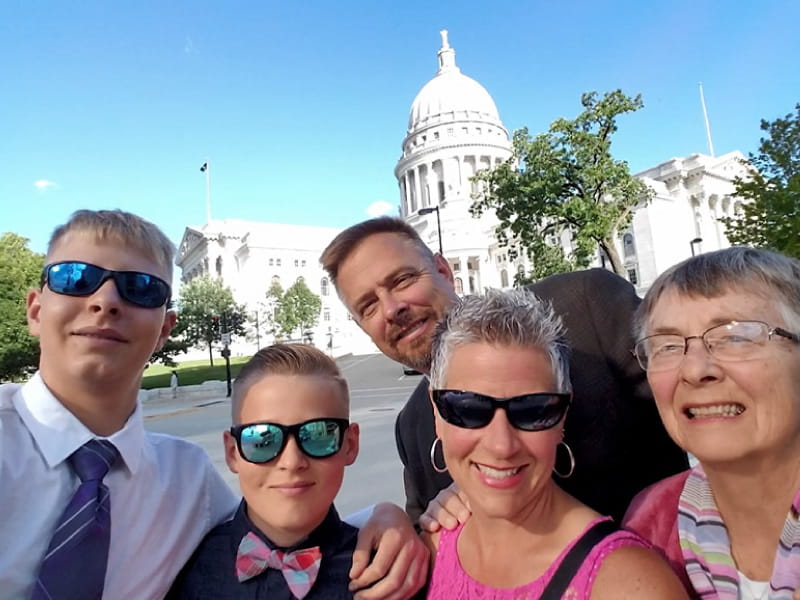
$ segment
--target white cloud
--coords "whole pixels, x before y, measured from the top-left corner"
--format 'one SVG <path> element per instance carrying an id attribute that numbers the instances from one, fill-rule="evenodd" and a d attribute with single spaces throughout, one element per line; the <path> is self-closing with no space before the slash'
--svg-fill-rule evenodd
<path id="1" fill-rule="evenodd" d="M 58 187 L 56 183 L 45 179 L 35 181 L 32 185 L 40 191 L 46 191 L 53 188 Z"/>
<path id="2" fill-rule="evenodd" d="M 381 216 L 389 214 L 395 212 L 396 208 L 395 206 L 387 202 L 383 201 L 375 201 L 367 208 L 366 213 L 372 218 Z"/>

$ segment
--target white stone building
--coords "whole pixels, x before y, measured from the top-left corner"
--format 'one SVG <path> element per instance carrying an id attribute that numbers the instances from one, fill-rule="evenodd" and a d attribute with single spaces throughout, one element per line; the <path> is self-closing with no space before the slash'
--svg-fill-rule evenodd
<path id="1" fill-rule="evenodd" d="M 311 338 L 314 345 L 335 355 L 351 352 L 373 352 L 376 348 L 350 317 L 318 262 L 321 252 L 340 230 L 332 228 L 266 223 L 228 219 L 213 220 L 202 226 L 190 226 L 186 228 L 178 249 L 176 263 L 182 272 L 182 281 L 187 282 L 196 276 L 206 274 L 218 277 L 232 290 L 236 301 L 246 305 L 253 322 L 246 340 L 234 339 L 232 349 L 234 354 L 248 354 L 274 341 L 267 323 L 267 314 L 271 309 L 265 296 L 273 280 L 279 282 L 285 291 L 301 276 L 309 288 L 322 299 L 322 307 L 319 322 L 312 332 Z M 258 332 L 254 325 L 258 313 Z"/>
<path id="2" fill-rule="evenodd" d="M 434 250 L 441 249 L 453 268 L 459 293 L 479 292 L 487 287 L 510 287 L 517 271 L 529 268 L 524 256 L 509 262 L 507 251 L 497 243 L 494 232 L 497 220 L 491 212 L 475 220 L 469 212 L 476 186 L 468 179 L 479 170 L 492 167 L 511 156 L 511 144 L 492 97 L 479 83 L 463 74 L 456 65 L 455 52 L 443 31 L 436 75 L 422 87 L 411 106 L 408 127 L 395 173 L 399 184 L 401 214 Z M 653 202 L 636 211 L 631 229 L 620 233 L 618 249 L 624 260 L 628 277 L 642 293 L 662 270 L 696 252 L 718 249 L 729 245 L 718 217 L 732 215 L 739 201 L 731 197 L 734 177 L 743 173 L 742 154 L 737 151 L 716 158 L 700 154 L 672 159 L 636 175 L 655 191 Z M 597 266 L 604 266 L 605 261 L 598 255 Z M 440 241 L 437 224 L 442 228 Z"/>
<path id="3" fill-rule="evenodd" d="M 438 69 L 434 77 L 423 86 L 412 103 L 401 156 L 395 169 L 400 195 L 400 213 L 435 251 L 441 249 L 453 269 L 458 293 L 480 292 L 486 288 L 504 288 L 512 286 L 516 272 L 529 267 L 524 256 L 510 262 L 506 248 L 500 247 L 493 232 L 498 220 L 490 212 L 475 220 L 469 211 L 476 188 L 469 178 L 479 170 L 491 167 L 511 157 L 511 142 L 492 97 L 478 82 L 462 73 L 456 63 L 455 50 L 449 45 L 446 32 L 442 32 L 442 45 L 438 53 Z M 264 305 L 266 292 L 274 278 L 286 289 L 300 276 L 324 302 L 319 324 L 313 332 L 313 343 L 324 350 L 332 339 L 332 354 L 375 352 L 376 348 L 350 317 L 318 263 L 320 254 L 339 229 L 230 220 L 213 220 L 202 226 L 186 228 L 176 260 L 184 282 L 199 274 L 217 275 L 232 289 L 238 302 L 246 304 L 251 312 L 268 310 Z M 618 248 L 630 279 L 642 294 L 662 270 L 692 254 L 728 246 L 719 217 L 732 214 L 740 202 L 732 196 L 732 179 L 743 172 L 741 152 L 733 152 L 716 158 L 700 154 L 670 160 L 637 174 L 655 191 L 651 204 L 636 211 L 630 230 L 619 233 Z M 254 331 L 247 340 L 234 343 L 234 353 L 253 353 L 257 344 Z M 273 341 L 262 324 L 259 344 L 263 346 Z M 598 255 L 597 266 L 604 266 Z"/>

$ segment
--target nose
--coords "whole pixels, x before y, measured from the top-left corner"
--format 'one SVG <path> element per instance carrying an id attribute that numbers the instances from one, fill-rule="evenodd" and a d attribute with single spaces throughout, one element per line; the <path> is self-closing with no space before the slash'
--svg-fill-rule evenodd
<path id="1" fill-rule="evenodd" d="M 713 381 L 719 379 L 722 375 L 722 371 L 717 360 L 711 355 L 700 336 L 693 336 L 686 339 L 686 349 L 682 360 L 679 367 L 682 378 L 688 382 L 693 383 L 699 383 Z"/>
<path id="2" fill-rule="evenodd" d="M 276 466 L 280 469 L 293 471 L 307 468 L 309 459 L 300 449 L 294 436 L 290 436 L 287 443 L 277 460 Z"/>
<path id="3" fill-rule="evenodd" d="M 394 321 L 399 315 L 404 314 L 408 307 L 408 304 L 401 298 L 389 291 L 379 294 L 380 305 L 385 319 L 390 322 Z"/>
<path id="4" fill-rule="evenodd" d="M 505 410 L 497 409 L 490 423 L 485 429 L 481 438 L 484 444 L 496 458 L 507 458 L 513 456 L 518 450 L 520 445 L 519 432 L 509 423 Z"/>
<path id="5" fill-rule="evenodd" d="M 94 312 L 108 312 L 112 314 L 118 313 L 123 302 L 116 285 L 115 281 L 109 277 L 89 298 L 89 303 L 90 309 Z"/>

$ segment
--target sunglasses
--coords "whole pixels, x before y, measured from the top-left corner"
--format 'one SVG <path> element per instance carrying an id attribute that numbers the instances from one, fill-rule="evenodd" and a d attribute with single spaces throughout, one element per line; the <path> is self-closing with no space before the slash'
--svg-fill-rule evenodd
<path id="1" fill-rule="evenodd" d="M 42 275 L 42 287 L 45 283 L 53 292 L 70 296 L 88 296 L 94 293 L 109 279 L 113 279 L 119 294 L 124 300 L 139 307 L 148 308 L 157 308 L 168 303 L 171 295 L 171 288 L 165 281 L 151 274 L 134 271 L 118 271 L 110 270 L 88 263 L 76 261 L 65 261 L 46 265 Z"/>
<path id="2" fill-rule="evenodd" d="M 320 418 L 288 426 L 269 422 L 245 424 L 232 427 L 229 432 L 235 438 L 240 456 L 248 462 L 259 464 L 270 462 L 278 457 L 286 446 L 290 435 L 294 436 L 295 441 L 302 452 L 309 457 L 317 459 L 329 457 L 335 454 L 341 449 L 344 431 L 349 427 L 349 420 L 338 418 Z"/>
<path id="3" fill-rule="evenodd" d="M 562 420 L 571 402 L 571 393 L 532 393 L 506 398 L 498 398 L 469 391 L 441 389 L 431 391 L 433 401 L 437 408 L 441 417 L 448 423 L 458 427 L 469 429 L 478 429 L 487 426 L 493 419 L 496 409 L 501 408 L 505 410 L 509 423 L 517 429 L 525 431 L 542 431 L 552 428 Z"/>

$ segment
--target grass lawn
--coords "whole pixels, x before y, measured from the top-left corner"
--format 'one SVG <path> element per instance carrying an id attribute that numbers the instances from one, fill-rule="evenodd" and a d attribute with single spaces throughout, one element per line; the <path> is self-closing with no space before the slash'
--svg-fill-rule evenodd
<path id="1" fill-rule="evenodd" d="M 213 380 L 226 381 L 225 359 L 221 357 L 215 357 L 213 367 L 210 366 L 208 360 L 180 362 L 176 368 L 180 386 L 200 384 L 206 381 Z M 166 367 L 160 364 L 150 364 L 145 371 L 141 385 L 142 389 L 166 388 L 170 386 L 171 367 Z M 236 377 L 241 369 L 250 357 L 230 357 L 232 379 Z"/>

